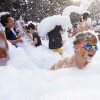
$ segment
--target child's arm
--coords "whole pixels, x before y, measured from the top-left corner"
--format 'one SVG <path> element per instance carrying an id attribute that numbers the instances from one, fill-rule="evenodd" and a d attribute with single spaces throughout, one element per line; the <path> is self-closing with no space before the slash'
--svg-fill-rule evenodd
<path id="1" fill-rule="evenodd" d="M 37 44 L 38 41 L 37 38 L 34 38 L 34 41 L 30 44 L 33 45 Z"/>
<path id="2" fill-rule="evenodd" d="M 55 70 L 63 67 L 64 63 L 65 63 L 65 59 L 62 59 L 60 60 L 51 67 L 50 70 Z"/>

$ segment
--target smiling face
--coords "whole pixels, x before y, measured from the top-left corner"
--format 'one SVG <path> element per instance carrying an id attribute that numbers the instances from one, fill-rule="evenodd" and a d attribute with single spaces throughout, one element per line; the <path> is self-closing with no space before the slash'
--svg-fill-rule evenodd
<path id="1" fill-rule="evenodd" d="M 80 45 L 82 46 L 76 46 L 76 48 L 75 48 L 77 52 L 76 53 L 80 58 L 81 59 L 85 61 L 90 62 L 95 54 L 96 53 L 95 46 L 97 43 L 96 42 L 92 43 L 94 42 L 82 42 Z M 93 46 L 90 50 L 86 50 L 88 49 L 83 45 L 87 45 L 85 44 L 89 44 Z"/>
<path id="2" fill-rule="evenodd" d="M 14 19 L 12 17 L 8 17 L 7 21 L 8 19 L 8 21 L 9 22 L 5 23 L 7 28 L 8 28 L 12 29 L 10 28 L 14 27 Z"/>
<path id="3" fill-rule="evenodd" d="M 75 53 L 77 57 L 80 57 L 78 59 L 81 61 L 91 62 L 89 61 L 92 59 L 96 52 L 97 48 L 96 43 L 97 45 L 97 40 L 96 36 L 89 32 L 84 32 L 86 33 L 81 33 L 76 36 L 76 40 L 73 42 L 75 47 Z"/>

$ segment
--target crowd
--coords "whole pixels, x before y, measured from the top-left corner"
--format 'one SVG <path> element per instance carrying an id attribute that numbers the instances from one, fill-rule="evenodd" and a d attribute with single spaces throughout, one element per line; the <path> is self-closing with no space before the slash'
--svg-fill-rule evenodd
<path id="1" fill-rule="evenodd" d="M 76 38 L 73 43 L 74 47 L 75 54 L 71 57 L 69 58 L 65 58 L 59 61 L 51 67 L 51 70 L 53 70 L 61 68 L 77 67 L 80 69 L 84 68 L 89 62 L 91 58 L 92 59 L 95 54 L 97 50 L 97 39 L 95 35 L 94 35 L 90 32 L 87 31 L 89 30 L 93 30 L 95 26 L 95 25 L 90 24 L 92 23 L 90 17 L 89 19 L 90 15 L 88 12 L 85 12 L 84 11 L 82 20 L 80 20 L 80 23 L 74 25 L 73 28 L 72 32 L 68 33 L 73 35 L 71 36 Z M 2 66 L 6 65 L 7 61 L 10 59 L 7 53 L 9 49 L 8 42 L 6 41 L 8 41 L 14 46 L 17 48 L 19 47 L 18 43 L 22 43 L 25 41 L 29 42 L 30 44 L 36 47 L 41 46 L 42 44 L 41 38 L 38 33 L 37 27 L 32 23 L 28 24 L 27 19 L 24 22 L 21 18 L 21 20 L 14 21 L 14 20 L 10 13 L 9 13 L 2 15 L 0 19 L 1 23 L 5 29 L 4 31 L 0 31 L 0 66 Z M 62 35 L 65 31 L 61 25 L 56 25 L 53 30 L 49 31 L 47 34 L 49 40 L 49 44 L 48 45 L 49 49 L 62 55 L 63 51 L 62 47 L 65 43 L 66 42 L 62 40 Z M 20 27 L 19 29 L 19 25 L 20 23 Z"/>

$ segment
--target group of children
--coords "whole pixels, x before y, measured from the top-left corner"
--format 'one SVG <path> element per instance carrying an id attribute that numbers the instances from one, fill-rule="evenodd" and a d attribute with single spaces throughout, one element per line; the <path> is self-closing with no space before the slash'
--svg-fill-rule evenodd
<path id="1" fill-rule="evenodd" d="M 87 14 L 89 13 L 85 13 L 83 19 L 82 23 L 81 21 L 79 27 L 74 30 L 73 32 L 73 36 L 77 37 L 76 38 L 73 43 L 74 45 L 74 49 L 75 53 L 72 57 L 68 58 L 65 58 L 59 61 L 50 68 L 51 70 L 60 69 L 58 68 L 63 68 L 78 67 L 80 69 L 84 68 L 89 62 L 91 58 L 92 59 L 95 54 L 97 50 L 97 40 L 96 36 L 91 33 L 92 32 L 87 32 L 90 29 L 90 27 L 86 22 L 89 15 Z M 5 33 L 2 31 L 0 31 L 0 41 L 3 41 L 0 44 L 0 66 L 6 65 L 7 61 L 9 58 L 7 54 L 7 52 L 9 48 L 7 42 L 7 40 L 11 42 L 11 43 L 17 47 L 18 47 L 17 43 L 23 43 L 23 38 L 31 41 L 31 45 L 38 46 L 42 45 L 42 43 L 35 26 L 36 25 L 30 24 L 27 26 L 24 25 L 23 28 L 24 33 L 19 33 L 16 37 L 16 33 L 12 29 L 14 26 L 14 20 L 11 15 L 12 14 L 6 14 L 1 17 L 1 22 L 2 24 L 5 28 Z M 61 48 L 63 46 L 64 42 L 62 40 L 61 34 L 65 33 L 64 32 L 61 25 L 56 25 L 54 29 L 49 32 L 48 31 L 49 43 L 49 49 L 54 50 L 52 51 L 57 52 L 62 55 L 63 51 Z M 82 31 L 87 31 L 85 32 Z"/>
<path id="2" fill-rule="evenodd" d="M 87 31 L 90 30 L 91 30 L 93 26 L 92 26 L 91 22 L 91 18 L 89 18 L 90 16 L 89 12 L 84 12 L 82 18 L 83 16 L 83 18 L 78 25 L 74 27 L 72 32 L 72 36 L 75 36 L 76 38 L 73 43 L 74 47 L 74 50 L 75 54 L 71 57 L 66 58 L 62 59 L 56 63 L 51 67 L 51 70 L 53 70 L 61 68 L 65 68 L 76 67 L 80 69 L 84 68 L 89 62 L 90 64 L 90 60 L 92 59 L 96 52 L 98 48 L 97 45 L 97 39 L 95 35 L 94 35 L 90 32 Z"/>
<path id="3" fill-rule="evenodd" d="M 23 30 L 23 32 L 19 30 L 17 30 L 17 25 L 14 21 L 14 20 L 11 15 L 12 14 L 8 13 L 4 15 L 2 15 L 0 21 L 1 19 L 1 24 L 3 25 L 5 29 L 4 31 L 0 31 L 0 66 L 5 65 L 6 65 L 6 63 L 9 57 L 8 58 L 7 52 L 9 48 L 8 49 L 8 45 L 7 40 L 13 45 L 17 48 L 18 47 L 18 43 L 23 43 L 25 39 L 26 40 L 29 41 L 31 45 L 33 45 L 37 47 L 37 46 L 41 45 L 41 40 L 37 32 L 36 33 L 36 29 L 35 25 L 31 24 L 22 26 Z"/>

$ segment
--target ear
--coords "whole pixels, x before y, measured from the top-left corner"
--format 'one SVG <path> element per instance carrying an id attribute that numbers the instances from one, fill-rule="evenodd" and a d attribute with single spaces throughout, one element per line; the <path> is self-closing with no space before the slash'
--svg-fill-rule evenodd
<path id="1" fill-rule="evenodd" d="M 7 24 L 9 23 L 5 23 L 5 27 Z"/>

